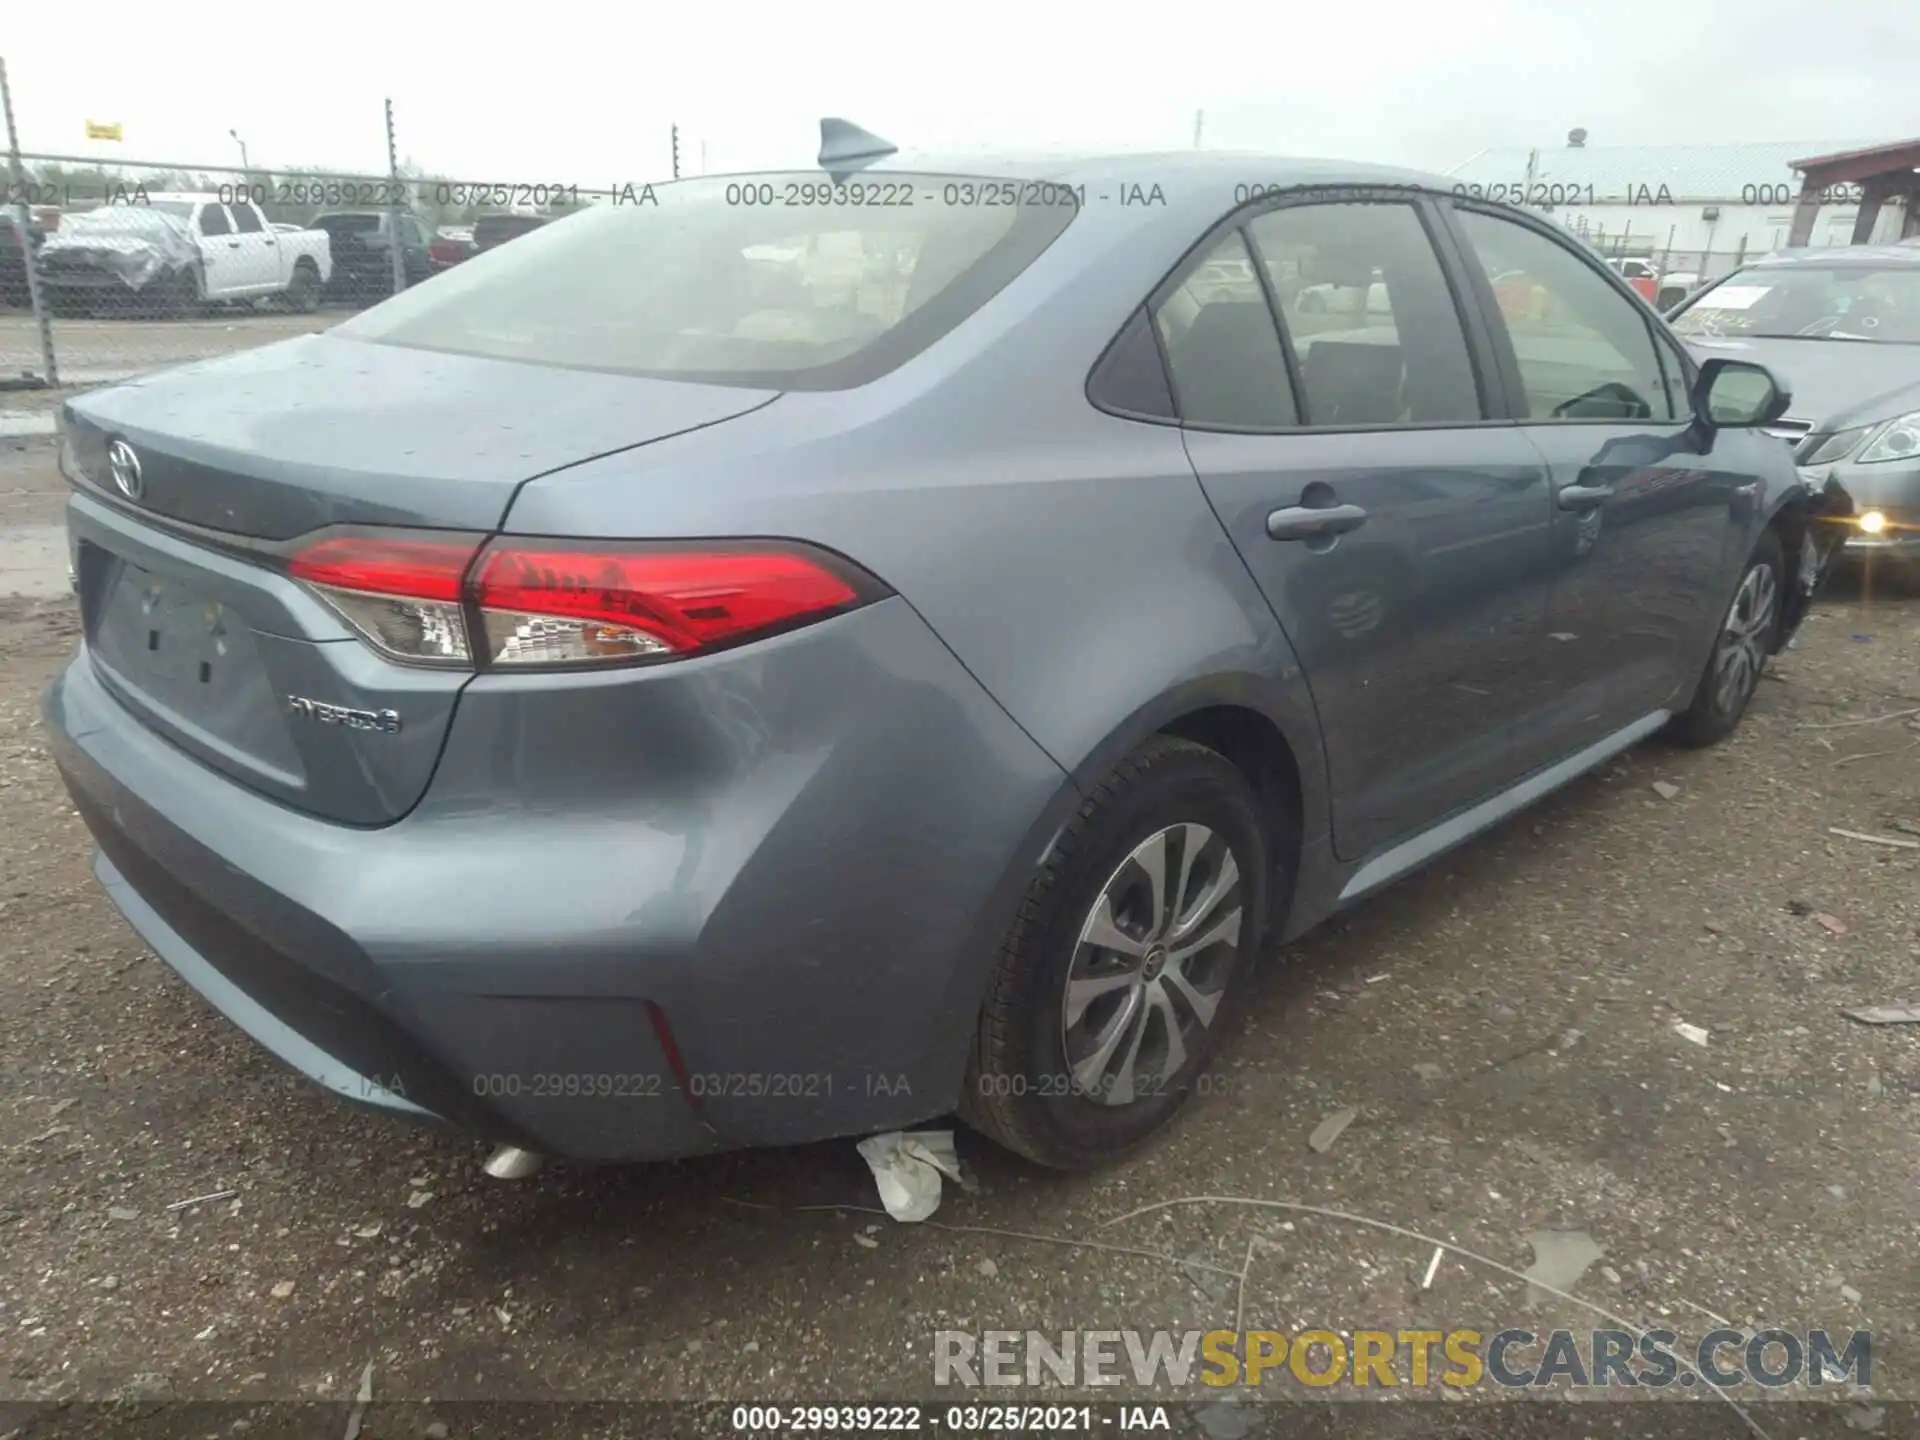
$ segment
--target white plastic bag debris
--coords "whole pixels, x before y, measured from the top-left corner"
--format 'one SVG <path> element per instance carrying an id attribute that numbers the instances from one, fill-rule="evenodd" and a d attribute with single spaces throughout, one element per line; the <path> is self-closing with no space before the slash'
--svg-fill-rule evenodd
<path id="1" fill-rule="evenodd" d="M 893 1219 L 905 1222 L 923 1221 L 936 1212 L 941 1198 L 942 1174 L 960 1183 L 963 1178 L 951 1131 L 887 1132 L 864 1139 L 856 1146 L 874 1174 L 882 1204 Z"/>
<path id="2" fill-rule="evenodd" d="M 1873 1025 L 1920 1023 L 1920 1004 L 1903 1004 L 1899 1005 L 1874 1006 L 1845 1010 L 1843 1014 L 1862 1023 Z"/>
<path id="3" fill-rule="evenodd" d="M 1676 1018 L 1672 1022 L 1672 1028 L 1676 1034 L 1696 1045 L 1704 1047 L 1709 1045 L 1710 1038 L 1709 1032 L 1705 1029 Z"/>
<path id="4" fill-rule="evenodd" d="M 1540 1285 L 1529 1283 L 1525 1302 L 1529 1310 L 1555 1297 L 1539 1285 L 1551 1286 L 1560 1291 L 1569 1290 L 1592 1264 L 1605 1256 L 1605 1252 L 1586 1231 L 1537 1231 L 1525 1237 L 1535 1254 L 1535 1263 L 1522 1273 L 1529 1282 L 1539 1281 Z"/>

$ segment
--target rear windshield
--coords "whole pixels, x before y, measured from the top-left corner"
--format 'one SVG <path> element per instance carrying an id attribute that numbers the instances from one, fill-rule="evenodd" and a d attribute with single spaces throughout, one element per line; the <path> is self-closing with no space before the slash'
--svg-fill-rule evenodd
<path id="1" fill-rule="evenodd" d="M 944 201 L 978 193 L 950 177 L 887 172 L 836 189 L 817 172 L 701 178 L 653 187 L 658 204 L 599 204 L 473 259 L 337 327 L 334 334 L 439 351 L 710 383 L 781 389 L 839 389 L 865 383 L 911 358 L 975 311 L 1031 263 L 1072 220 L 1073 204 L 984 206 Z"/>
<path id="2" fill-rule="evenodd" d="M 380 230 L 381 218 L 378 214 L 333 214 L 320 216 L 313 220 L 310 227 L 325 230 L 331 235 L 354 233 L 370 233 Z"/>

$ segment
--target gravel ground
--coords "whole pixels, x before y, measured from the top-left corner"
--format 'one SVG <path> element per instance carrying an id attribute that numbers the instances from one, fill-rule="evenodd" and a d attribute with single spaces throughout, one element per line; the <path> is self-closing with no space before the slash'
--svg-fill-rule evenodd
<path id="1" fill-rule="evenodd" d="M 1185 1204 L 1104 1226 L 1138 1207 L 1194 1196 L 1254 1197 L 1336 1208 L 1455 1243 L 1517 1270 L 1531 1264 L 1530 1231 L 1584 1229 L 1605 1252 L 1572 1287 L 1592 1305 L 1697 1335 L 1715 1324 L 1871 1331 L 1878 1403 L 1920 1390 L 1920 1270 L 1912 1241 L 1920 1157 L 1920 1027 L 1857 1024 L 1844 1007 L 1920 1000 L 1920 851 L 1838 837 L 1832 828 L 1920 838 L 1920 599 L 1896 586 L 1840 583 L 1770 673 L 1740 734 L 1708 753 L 1648 744 L 1297 945 L 1265 969 L 1212 1089 L 1160 1145 L 1097 1176 L 1062 1178 L 1028 1168 L 963 1131 L 958 1141 L 978 1191 L 950 1190 L 934 1225 L 888 1222 L 851 1143 L 604 1171 L 555 1166 L 526 1183 L 486 1180 L 474 1144 L 344 1109 L 284 1074 L 144 951 L 89 878 L 89 845 L 47 758 L 36 696 L 73 648 L 76 624 L 65 595 L 11 595 L 0 577 L 0 1402 L 147 1401 L 146 1409 L 67 1409 L 63 1423 L 135 1414 L 147 1433 L 267 1433 L 272 1401 L 349 1401 L 373 1366 L 363 1435 L 622 1433 L 613 1419 L 549 1406 L 490 1430 L 478 1401 L 928 1399 L 936 1329 L 1209 1328 L 1344 1329 L 1604 1323 L 1559 1300 L 1529 1312 L 1518 1282 L 1450 1255 L 1421 1289 L 1432 1245 L 1351 1223 L 1227 1204 Z M 45 444 L 0 447 L 0 531 L 58 523 L 60 495 Z M 1358 1116 L 1323 1154 L 1306 1144 L 1316 1124 L 1345 1106 Z M 1060 1242 L 1094 1242 L 1185 1256 L 1226 1274 Z M 1508 1406 L 1558 1434 L 1564 1406 Z M 1846 1411 L 1889 1434 L 1911 1414 Z M 1724 1406 L 1694 1405 L 1717 1431 L 1740 1433 Z M 1397 1407 L 1433 1420 L 1487 1406 Z M 312 1433 L 353 1434 L 344 1405 Z"/>
<path id="2" fill-rule="evenodd" d="M 307 316 L 263 308 L 214 310 L 200 319 L 176 320 L 55 318 L 51 323 L 57 365 L 63 384 L 86 385 L 104 383 L 168 365 L 209 358 L 296 335 L 326 330 L 352 312 L 332 308 Z M 0 312 L 0 380 L 27 372 L 39 375 L 43 369 L 39 330 L 30 312 L 11 309 Z M 0 396 L 10 409 L 18 405 L 19 395 Z"/>

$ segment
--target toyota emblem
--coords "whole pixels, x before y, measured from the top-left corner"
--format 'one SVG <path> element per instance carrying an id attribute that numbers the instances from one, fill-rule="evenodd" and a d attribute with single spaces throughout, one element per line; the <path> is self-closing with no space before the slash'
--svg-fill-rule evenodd
<path id="1" fill-rule="evenodd" d="M 140 500 L 144 491 L 144 480 L 139 456 L 125 440 L 114 440 L 108 448 L 109 467 L 115 486 L 129 500 Z"/>

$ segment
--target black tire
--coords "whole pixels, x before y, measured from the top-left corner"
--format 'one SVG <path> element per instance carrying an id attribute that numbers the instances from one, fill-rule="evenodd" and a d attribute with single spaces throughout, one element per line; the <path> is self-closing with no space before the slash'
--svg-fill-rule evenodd
<path id="1" fill-rule="evenodd" d="M 1786 590 L 1784 551 L 1777 533 L 1765 531 L 1743 570 L 1717 628 L 1713 644 L 1689 708 L 1670 723 L 1667 734 L 1683 745 L 1701 748 L 1721 742 L 1736 729 L 1756 689 L 1767 659 L 1777 647 Z M 1766 596 L 1765 615 L 1750 614 L 1761 592 Z"/>
<path id="2" fill-rule="evenodd" d="M 312 261 L 303 257 L 297 261 L 284 296 L 285 304 L 291 312 L 303 314 L 312 313 L 318 309 L 323 287 L 319 273 Z"/>
<path id="3" fill-rule="evenodd" d="M 201 313 L 202 303 L 198 279 L 194 271 L 188 267 L 167 278 L 162 282 L 157 313 L 160 318 L 191 318 Z M 148 309 L 149 316 L 157 312 Z"/>
<path id="4" fill-rule="evenodd" d="M 1274 855 L 1245 776 L 1220 754 L 1184 740 L 1158 736 L 1117 766 L 1092 792 L 1031 882 L 1003 945 L 970 1055 L 960 1108 L 962 1118 L 991 1139 L 1043 1165 L 1064 1170 L 1088 1169 L 1122 1155 L 1162 1128 L 1187 1101 L 1224 1034 L 1233 1027 L 1247 977 L 1263 941 Z M 1123 895 L 1109 910 L 1124 935 L 1145 934 L 1146 872 L 1130 856 L 1166 832 L 1178 832 L 1160 853 L 1177 889 L 1187 841 L 1203 826 L 1214 837 L 1199 844 L 1186 890 L 1168 909 L 1170 922 L 1186 900 L 1192 912 L 1189 941 L 1239 917 L 1237 945 L 1222 941 L 1195 949 L 1184 971 L 1158 943 L 1133 959 L 1080 941 L 1101 896 Z M 1119 1025 L 1122 1009 L 1144 1018 L 1125 1028 L 1135 1053 L 1149 1068 L 1169 1058 L 1168 1027 L 1196 1026 L 1180 1033 L 1186 1063 L 1134 1085 L 1131 1099 L 1102 1100 L 1074 1074 L 1068 1048 L 1067 983 L 1077 961 L 1115 989 L 1083 1006 L 1079 1026 Z M 1211 906 L 1198 903 L 1226 873 L 1221 851 L 1231 854 L 1238 877 Z M 1182 997 L 1197 992 L 1214 1003 L 1210 1024 Z M 1091 1040 L 1074 1027 L 1073 1043 Z M 1166 1005 L 1151 1002 L 1156 986 Z"/>

